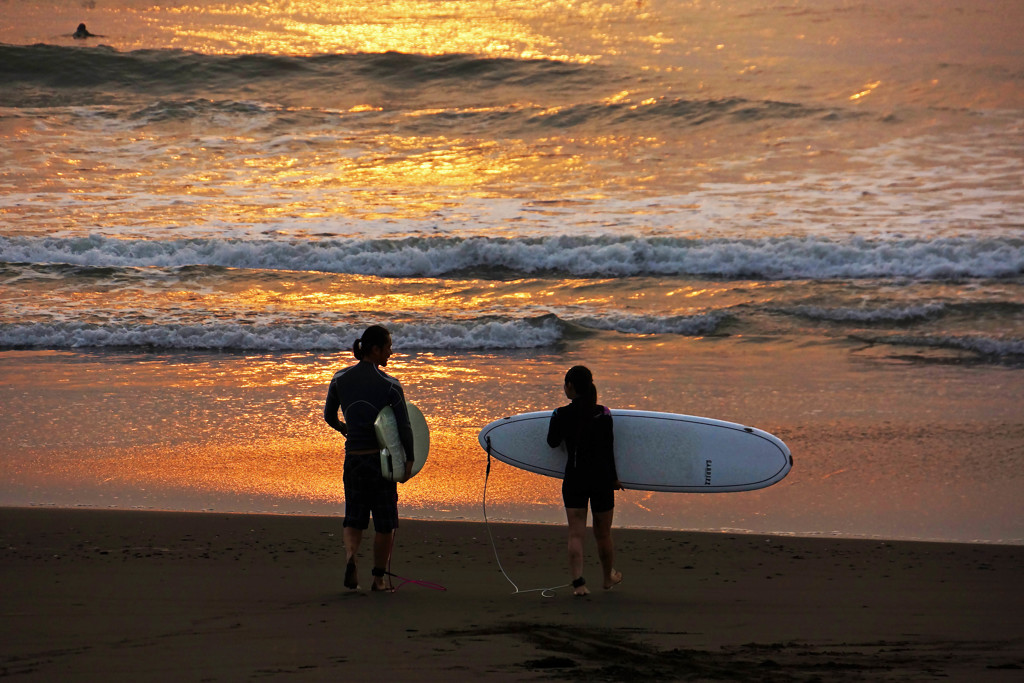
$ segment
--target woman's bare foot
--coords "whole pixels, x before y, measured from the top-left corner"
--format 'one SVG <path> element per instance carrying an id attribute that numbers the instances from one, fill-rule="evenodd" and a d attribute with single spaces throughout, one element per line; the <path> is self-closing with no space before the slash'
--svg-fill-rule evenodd
<path id="1" fill-rule="evenodd" d="M 610 576 L 605 578 L 604 587 L 607 590 L 622 582 L 623 576 L 621 572 L 617 570 L 613 569 L 610 574 Z"/>
<path id="2" fill-rule="evenodd" d="M 573 595 L 579 597 L 589 595 L 589 589 L 587 588 L 585 579 L 581 576 L 572 581 Z"/>

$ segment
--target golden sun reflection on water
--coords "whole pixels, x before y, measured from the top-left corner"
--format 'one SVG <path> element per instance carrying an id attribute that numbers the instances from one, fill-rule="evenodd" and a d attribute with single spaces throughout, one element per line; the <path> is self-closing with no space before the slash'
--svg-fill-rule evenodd
<path id="1" fill-rule="evenodd" d="M 233 186 L 246 193 L 271 187 L 283 197 L 299 191 L 314 194 L 315 199 L 269 205 L 264 201 L 253 201 L 250 207 L 240 203 L 236 210 L 253 215 L 245 217 L 256 224 L 275 216 L 327 217 L 340 215 L 359 219 L 392 218 L 423 218 L 474 197 L 511 196 L 535 197 L 538 190 L 578 185 L 584 178 L 596 186 L 602 185 L 599 169 L 588 166 L 584 158 L 596 149 L 611 153 L 623 145 L 623 140 L 608 137 L 565 140 L 542 138 L 533 140 L 513 139 L 498 141 L 484 139 L 384 134 L 365 144 L 369 150 L 354 154 L 343 148 L 334 153 L 318 152 L 313 158 L 305 151 L 249 157 L 229 170 L 225 164 L 221 193 L 228 193 Z"/>
<path id="2" fill-rule="evenodd" d="M 177 42 L 206 53 L 262 52 L 271 54 L 324 53 L 380 53 L 389 51 L 430 55 L 453 54 L 473 54 L 492 57 L 539 58 L 581 62 L 592 61 L 597 56 L 572 53 L 557 39 L 530 25 L 539 18 L 551 13 L 551 3 L 535 3 L 513 0 L 497 0 L 493 2 L 466 2 L 462 0 L 347 0 L 344 4 L 331 0 L 271 0 L 263 2 L 237 2 L 203 6 L 157 7 L 157 12 L 180 21 L 173 29 Z M 561 9 L 577 17 L 593 13 L 589 7 L 575 8 L 570 4 Z M 204 18 L 204 22 L 196 23 L 196 14 Z"/>
<path id="3" fill-rule="evenodd" d="M 140 502 L 152 507 L 225 510 L 237 505 L 250 510 L 341 514 L 344 508 L 343 471 L 345 439 L 325 426 L 320 415 L 330 374 L 354 362 L 347 351 L 314 359 L 305 353 L 244 356 L 209 354 L 202 363 L 175 364 L 175 357 L 135 359 L 121 367 L 85 362 L 72 375 L 81 386 L 64 385 L 63 391 L 88 392 L 90 387 L 103 387 L 100 397 L 87 393 L 69 409 L 74 421 L 68 425 L 68 440 L 59 447 L 73 451 L 74 457 L 27 456 L 17 476 L 30 487 L 61 486 L 73 494 L 123 507 Z M 424 409 L 431 432 L 431 455 L 426 467 L 414 480 L 400 487 L 401 508 L 406 516 L 440 514 L 475 515 L 482 497 L 486 455 L 475 439 L 480 426 L 499 417 L 493 405 L 479 399 L 480 390 L 490 395 L 522 390 L 497 381 L 500 371 L 427 353 L 411 356 L 398 354 L 387 370 L 402 380 L 408 397 Z M 557 489 L 534 483 L 532 474 L 509 469 L 492 483 L 495 505 L 557 506 Z M 22 438 L 39 444 L 55 437 L 32 431 Z"/>
<path id="4" fill-rule="evenodd" d="M 515 158 L 509 158 L 507 150 L 499 149 L 496 142 L 479 143 L 439 138 L 389 137 L 381 141 L 381 148 L 393 150 L 389 158 L 364 157 L 354 160 L 341 160 L 334 175 L 328 180 L 341 184 L 367 188 L 380 187 L 473 187 L 486 177 L 504 175 L 513 171 Z M 441 200 L 439 206 L 448 202 Z M 442 191 L 440 197 L 447 197 Z"/>
<path id="5" fill-rule="evenodd" d="M 292 438 L 277 435 L 247 444 L 235 442 L 177 444 L 170 454 L 166 447 L 135 447 L 91 453 L 84 449 L 75 459 L 50 461 L 29 476 L 41 482 L 66 481 L 83 490 L 95 488 L 114 501 L 147 491 L 162 492 L 169 499 L 176 494 L 188 500 L 207 500 L 210 508 L 218 507 L 223 499 L 236 498 L 262 500 L 264 506 L 286 512 L 313 509 L 344 514 L 343 441 L 326 434 L 322 439 Z M 477 443 L 475 425 L 454 429 L 436 429 L 431 436 L 431 456 L 421 473 L 408 483 L 399 485 L 401 515 L 459 512 L 475 514 L 482 500 L 487 456 Z M 496 463 L 496 475 L 489 484 L 489 496 L 495 505 L 532 505 L 557 506 L 558 483 L 554 479 L 539 482 L 535 475 Z"/>

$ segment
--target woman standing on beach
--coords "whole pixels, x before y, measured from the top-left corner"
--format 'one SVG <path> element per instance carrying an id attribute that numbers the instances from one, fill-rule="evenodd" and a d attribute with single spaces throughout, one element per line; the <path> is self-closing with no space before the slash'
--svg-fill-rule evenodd
<path id="1" fill-rule="evenodd" d="M 402 482 L 408 480 L 412 471 L 413 437 L 401 383 L 383 371 L 392 352 L 392 339 L 387 329 L 379 325 L 372 325 L 353 343 L 353 353 L 358 363 L 335 374 L 330 383 L 324 410 L 324 419 L 332 427 L 346 436 L 346 451 L 343 477 L 346 506 L 343 524 L 346 558 L 345 587 L 352 589 L 358 588 L 356 562 L 363 532 L 367 529 L 372 515 L 375 530 L 373 580 L 372 591 L 387 590 L 384 578 L 392 549 L 395 530 L 398 526 L 397 484 L 382 477 L 378 444 L 373 424 L 382 408 L 390 405 L 394 411 L 402 444 L 408 457 Z M 340 407 L 345 418 L 342 422 L 337 415 Z"/>
<path id="2" fill-rule="evenodd" d="M 571 403 L 555 410 L 550 420 L 547 442 L 553 449 L 564 442 L 568 455 L 562 488 L 563 499 L 569 528 L 568 557 L 574 595 L 585 596 L 590 592 L 582 575 L 584 534 L 586 528 L 588 500 L 593 513 L 593 528 L 603 572 L 604 586 L 607 590 L 623 580 L 621 573 L 614 569 L 614 547 L 611 532 L 614 510 L 614 490 L 622 488 L 617 475 L 613 451 L 613 426 L 610 410 L 597 403 L 597 392 L 591 371 L 583 366 L 574 366 L 565 375 L 564 392 Z"/>

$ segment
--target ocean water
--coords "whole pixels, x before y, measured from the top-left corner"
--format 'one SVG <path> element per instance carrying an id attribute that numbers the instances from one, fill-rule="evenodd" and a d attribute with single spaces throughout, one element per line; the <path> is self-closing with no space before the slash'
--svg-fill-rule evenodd
<path id="1" fill-rule="evenodd" d="M 1015 1 L 628 1 L 186 1 L 0 2 L 0 505 L 70 505 L 331 514 L 341 510 L 340 439 L 319 418 L 327 383 L 364 326 L 379 322 L 392 329 L 396 351 L 390 367 L 432 425 L 432 461 L 401 493 L 403 514 L 421 518 L 480 519 L 486 458 L 474 439 L 479 427 L 503 415 L 560 405 L 562 374 L 573 363 L 590 365 L 606 405 L 704 415 L 761 427 L 788 441 L 796 462 L 787 480 L 761 492 L 720 496 L 620 493 L 617 521 L 640 527 L 1024 543 L 1024 100 L 1024 5 Z M 486 488 L 491 519 L 561 522 L 558 483 L 496 465 Z M 73 39 L 80 21 L 97 37 Z"/>

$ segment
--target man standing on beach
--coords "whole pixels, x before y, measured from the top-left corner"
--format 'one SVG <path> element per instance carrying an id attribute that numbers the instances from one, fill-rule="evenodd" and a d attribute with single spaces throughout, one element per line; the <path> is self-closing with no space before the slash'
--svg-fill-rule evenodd
<path id="1" fill-rule="evenodd" d="M 372 591 L 386 591 L 385 577 L 394 539 L 394 531 L 398 528 L 397 485 L 381 475 L 379 449 L 374 428 L 376 417 L 384 407 L 390 405 L 394 411 L 402 444 L 407 455 L 403 483 L 411 476 L 413 463 L 413 437 L 401 383 L 383 371 L 392 352 L 392 341 L 389 331 L 380 325 L 372 325 L 353 343 L 353 353 L 358 363 L 335 374 L 330 383 L 324 409 L 324 419 L 333 428 L 346 436 L 346 452 L 343 478 L 346 507 L 343 525 L 346 556 L 345 587 L 352 589 L 358 588 L 356 561 L 363 533 L 368 527 L 372 515 L 375 532 L 373 577 Z M 338 416 L 339 407 L 344 415 L 344 422 Z"/>

